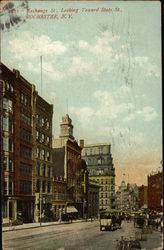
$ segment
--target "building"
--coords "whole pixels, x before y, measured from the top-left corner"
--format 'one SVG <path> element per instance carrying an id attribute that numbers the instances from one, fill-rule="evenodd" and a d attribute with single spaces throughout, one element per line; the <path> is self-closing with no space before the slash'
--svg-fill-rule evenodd
<path id="1" fill-rule="evenodd" d="M 109 144 L 100 144 L 84 145 L 84 141 L 83 140 L 82 158 L 86 161 L 89 173 L 89 179 L 98 182 L 100 187 L 99 190 L 99 210 L 114 208 L 115 206 L 115 169 L 113 164 L 113 160 L 111 152 L 111 145 Z"/>
<path id="2" fill-rule="evenodd" d="M 33 166 L 32 151 L 33 147 L 32 134 L 32 85 L 25 79 L 21 76 L 19 71 L 14 69 L 13 72 L 1 63 L 0 97 L 0 107 L 1 111 L 0 115 L 1 125 L 1 136 L 1 184 L 2 208 L 3 223 L 16 220 L 19 212 L 24 222 L 28 222 L 33 221 L 34 205 L 35 198 L 32 192 L 32 176 Z"/>
<path id="3" fill-rule="evenodd" d="M 98 218 L 99 212 L 99 183 L 96 181 L 90 179 L 89 181 L 88 188 L 88 218 Z"/>
<path id="4" fill-rule="evenodd" d="M 115 197 L 116 195 L 116 208 L 120 210 L 129 211 L 134 210 L 134 211 L 138 210 L 138 188 L 136 184 L 129 184 L 128 182 L 127 186 L 124 180 L 123 180 L 117 191 Z"/>
<path id="5" fill-rule="evenodd" d="M 148 208 L 149 210 L 162 211 L 162 201 L 163 197 L 162 192 L 162 171 L 158 171 L 157 173 L 153 173 L 148 176 Z"/>
<path id="6" fill-rule="evenodd" d="M 54 213 L 54 217 L 56 221 L 57 220 L 61 219 L 62 215 L 62 214 L 66 213 L 67 201 L 67 184 L 63 177 L 57 176 L 59 177 L 54 177 L 53 180 L 54 190 L 52 200 L 52 205 Z"/>
<path id="7" fill-rule="evenodd" d="M 60 125 L 61 131 L 61 133 L 59 139 L 55 139 L 53 143 L 53 175 L 56 176 L 61 176 L 66 180 L 67 186 L 67 207 L 72 206 L 73 206 L 78 210 L 78 214 L 81 218 L 82 217 L 83 211 L 82 190 L 81 169 L 81 148 L 76 141 L 73 136 L 73 128 L 72 121 L 69 116 L 67 113 L 66 115 L 62 117 L 62 120 Z"/>
<path id="8" fill-rule="evenodd" d="M 139 208 L 147 208 L 148 200 L 148 194 L 147 196 L 148 192 L 148 187 L 143 185 L 138 188 L 139 195 L 138 193 L 139 199 Z"/>
<path id="9" fill-rule="evenodd" d="M 42 212 L 48 216 L 51 210 L 52 206 L 53 181 L 52 168 L 52 126 L 53 106 L 46 102 L 43 98 L 39 96 L 37 91 L 35 91 L 35 87 L 33 85 L 33 94 L 32 92 L 33 99 L 32 104 L 33 104 L 32 108 L 33 114 L 33 154 L 33 172 L 32 176 L 33 180 L 33 185 L 32 187 L 33 195 L 35 195 L 35 221 L 38 222 L 40 215 L 40 202 L 42 202 Z M 39 195 L 39 200 L 38 198 Z"/>

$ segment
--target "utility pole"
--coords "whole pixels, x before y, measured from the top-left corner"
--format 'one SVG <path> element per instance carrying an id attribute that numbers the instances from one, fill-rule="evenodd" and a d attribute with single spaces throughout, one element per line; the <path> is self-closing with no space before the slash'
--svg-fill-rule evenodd
<path id="1" fill-rule="evenodd" d="M 42 209 L 42 197 L 40 192 L 40 227 L 41 225 L 41 221 Z"/>

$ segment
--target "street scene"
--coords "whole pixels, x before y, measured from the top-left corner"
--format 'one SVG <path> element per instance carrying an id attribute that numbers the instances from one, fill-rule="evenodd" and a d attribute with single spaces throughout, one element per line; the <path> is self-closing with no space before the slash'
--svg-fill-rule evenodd
<path id="1" fill-rule="evenodd" d="M 70 224 L 50 226 L 40 228 L 40 227 L 33 229 L 27 229 L 16 231 L 12 231 L 4 233 L 3 239 L 4 245 L 4 249 L 54 249 L 58 250 L 81 249 L 89 250 L 93 249 L 97 250 L 102 249 L 106 250 L 107 249 L 113 250 L 116 249 L 121 249 L 116 247 L 122 235 L 125 239 L 134 240 L 136 232 L 140 232 L 142 230 L 134 228 L 133 222 L 122 222 L 121 229 L 110 232 L 104 231 L 100 231 L 99 222 L 97 219 L 92 222 L 88 221 L 80 222 L 74 222 Z M 150 249 L 148 250 L 157 249 L 163 249 L 158 247 L 161 246 L 161 236 L 160 232 L 154 231 L 149 235 L 147 241 L 141 241 L 141 245 L 142 249 Z M 42 246 L 42 248 L 39 247 Z"/>
<path id="2" fill-rule="evenodd" d="M 1 216 L 2 242 L 0 247 L 4 250 L 16 249 L 95 250 L 138 250 L 163 250 L 163 169 L 162 146 L 162 108 L 161 43 L 161 5 L 155 1 L 97 1 L 0 1 L 1 56 L 0 65 L 0 142 Z"/>

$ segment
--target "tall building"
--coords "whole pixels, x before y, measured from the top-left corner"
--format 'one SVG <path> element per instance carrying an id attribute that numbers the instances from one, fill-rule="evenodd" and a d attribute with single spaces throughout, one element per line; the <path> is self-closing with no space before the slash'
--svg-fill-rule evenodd
<path id="1" fill-rule="evenodd" d="M 53 173 L 54 176 L 63 176 L 67 183 L 67 206 L 75 206 L 78 211 L 80 216 L 82 216 L 83 206 L 82 200 L 81 177 L 81 148 L 76 141 L 73 136 L 73 128 L 72 121 L 67 113 L 66 115 L 62 117 L 62 120 L 60 125 L 61 129 L 60 137 L 59 139 L 55 139 L 53 143 L 53 164 L 54 168 Z"/>
<path id="2" fill-rule="evenodd" d="M 42 202 L 42 210 L 45 214 L 49 214 L 52 207 L 53 180 L 52 171 L 52 126 L 53 106 L 46 102 L 43 98 L 39 96 L 37 91 L 35 91 L 35 87 L 33 85 L 33 103 L 32 101 L 33 107 L 32 106 L 33 114 L 33 160 L 34 158 L 33 165 L 33 175 L 32 173 L 33 181 L 33 188 L 32 186 L 33 195 L 35 195 L 35 221 L 39 221 L 40 211 L 40 202 Z M 37 198 L 39 195 L 39 199 Z"/>
<path id="3" fill-rule="evenodd" d="M 159 172 L 152 174 L 151 173 L 148 177 L 148 208 L 149 210 L 162 211 L 162 207 L 163 201 L 162 203 L 163 198 L 162 189 L 163 185 L 162 184 L 162 171 L 159 171 Z"/>
<path id="4" fill-rule="evenodd" d="M 32 135 L 32 85 L 25 79 L 21 76 L 19 71 L 15 70 L 11 71 L 5 65 L 1 63 L 0 98 L 0 106 L 1 114 L 0 112 L 1 127 L 0 129 L 1 133 L 0 137 L 1 145 L 1 177 L 2 211 L 3 220 L 7 222 L 16 220 L 19 212 L 25 222 L 33 221 L 33 212 L 35 198 L 32 193 L 32 173 L 33 169 L 32 150 L 33 146 Z"/>
<path id="5" fill-rule="evenodd" d="M 99 208 L 100 210 L 114 208 L 115 206 L 115 169 L 113 164 L 113 160 L 111 152 L 111 145 L 109 144 L 99 144 L 85 145 L 82 142 L 83 146 L 82 153 L 82 157 L 86 162 L 88 167 L 89 175 L 90 180 L 93 180 L 98 182 L 100 187 L 99 190 Z"/>

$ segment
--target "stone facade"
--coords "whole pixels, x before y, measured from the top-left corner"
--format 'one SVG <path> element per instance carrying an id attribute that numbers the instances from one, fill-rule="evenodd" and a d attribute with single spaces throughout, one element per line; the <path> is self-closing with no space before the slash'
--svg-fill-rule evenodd
<path id="1" fill-rule="evenodd" d="M 89 173 L 89 177 L 90 179 L 98 182 L 100 187 L 99 190 L 99 210 L 114 208 L 115 206 L 115 200 L 114 196 L 115 192 L 115 169 L 113 163 L 113 159 L 111 153 L 111 145 L 109 144 L 102 144 L 84 145 L 84 141 L 83 144 L 81 139 L 81 142 L 83 146 L 82 154 L 82 158 L 86 161 Z"/>

